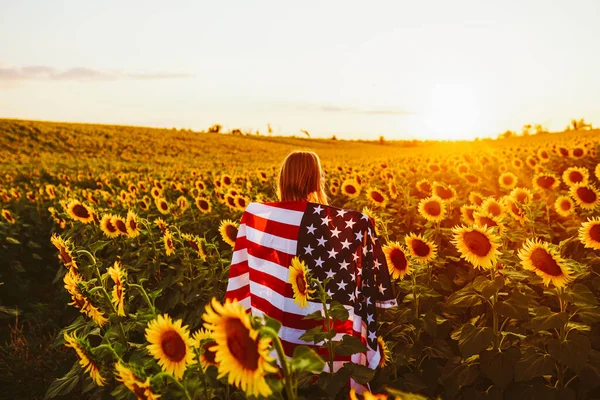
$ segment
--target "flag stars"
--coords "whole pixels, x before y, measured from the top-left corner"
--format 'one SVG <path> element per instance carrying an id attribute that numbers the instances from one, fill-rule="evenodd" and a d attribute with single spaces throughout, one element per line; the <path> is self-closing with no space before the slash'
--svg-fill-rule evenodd
<path id="1" fill-rule="evenodd" d="M 329 258 L 334 258 L 335 260 L 335 258 L 338 253 L 333 247 L 329 252 L 328 250 Z"/>
<path id="2" fill-rule="evenodd" d="M 342 279 L 340 283 L 337 283 L 339 290 L 345 290 L 346 285 L 347 287 L 347 283 L 345 283 L 343 279 Z"/>
<path id="3" fill-rule="evenodd" d="M 331 232 L 331 236 L 334 237 L 338 238 L 339 240 L 339 234 L 341 231 L 336 228 L 338 227 L 334 227 L 333 231 L 332 229 Z"/>
<path id="4" fill-rule="evenodd" d="M 308 233 L 310 234 L 314 234 L 314 233 L 317 228 L 313 226 L 315 225 L 313 224 L 311 224 L 311 225 L 307 227 Z"/>
<path id="5" fill-rule="evenodd" d="M 368 337 L 370 341 L 375 341 L 377 339 L 375 331 L 371 331 L 368 333 Z"/>
<path id="6" fill-rule="evenodd" d="M 367 314 L 367 324 L 372 324 L 370 323 L 374 322 L 374 318 L 373 314 Z"/>
<path id="7" fill-rule="evenodd" d="M 342 209 L 341 209 L 337 211 L 337 215 L 338 217 L 342 217 L 342 219 L 347 211 Z"/>
<path id="8" fill-rule="evenodd" d="M 386 289 L 387 288 L 384 288 L 382 284 L 379 284 L 378 288 L 380 293 L 383 295 Z"/>
<path id="9" fill-rule="evenodd" d="M 353 227 L 356 223 L 353 219 L 349 219 L 351 220 L 345 221 L 346 225 L 346 229 L 347 228 L 353 229 Z"/>
<path id="10" fill-rule="evenodd" d="M 327 215 L 323 218 L 321 218 L 322 222 L 322 226 L 323 225 L 327 226 L 331 221 L 331 217 L 330 219 L 328 215 Z"/>
<path id="11" fill-rule="evenodd" d="M 325 247 L 325 243 L 328 241 L 323 237 L 325 236 L 321 236 L 321 238 L 316 240 L 318 241 L 318 246 L 322 246 Z"/>
<path id="12" fill-rule="evenodd" d="M 312 214 L 316 214 L 320 215 L 321 211 L 323 211 L 323 207 L 322 209 L 321 205 L 318 205 L 318 206 L 314 208 L 314 213 Z"/>
<path id="13" fill-rule="evenodd" d="M 379 270 L 379 269 L 382 264 L 376 259 L 374 261 L 374 268 L 375 270 Z"/>
<path id="14" fill-rule="evenodd" d="M 349 262 L 348 264 L 345 260 L 343 261 L 338 265 L 340 265 L 340 269 L 348 270 L 347 269 L 347 268 L 350 264 Z"/>
<path id="15" fill-rule="evenodd" d="M 326 276 L 326 280 L 327 278 L 331 278 L 333 279 L 335 275 L 335 274 L 331 268 L 330 270 L 325 272 Z"/>
<path id="16" fill-rule="evenodd" d="M 315 262 L 316 266 L 321 267 L 323 266 L 324 260 L 323 261 L 321 257 L 317 258 L 319 259 L 315 259 Z"/>
<path id="17" fill-rule="evenodd" d="M 363 242 L 362 241 L 364 236 L 362 232 L 363 231 L 358 231 L 360 232 L 356 232 L 355 235 L 356 236 L 355 240 Z"/>
<path id="18" fill-rule="evenodd" d="M 314 250 L 310 245 L 310 243 L 308 246 L 304 247 L 305 253 L 306 254 L 308 254 L 312 255 L 312 251 Z"/>
<path id="19" fill-rule="evenodd" d="M 357 252 L 353 254 L 353 261 L 356 262 L 358 261 L 360 257 L 358 253 L 359 252 Z"/>
<path id="20" fill-rule="evenodd" d="M 349 242 L 346 238 L 342 243 L 341 241 L 342 249 L 349 249 L 351 242 Z"/>

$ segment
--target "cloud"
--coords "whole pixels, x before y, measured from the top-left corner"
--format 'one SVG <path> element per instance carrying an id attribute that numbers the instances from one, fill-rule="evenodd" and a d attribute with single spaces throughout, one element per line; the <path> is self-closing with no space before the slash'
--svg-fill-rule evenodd
<path id="1" fill-rule="evenodd" d="M 146 73 L 100 70 L 84 67 L 76 67 L 62 70 L 47 66 L 25 66 L 20 68 L 10 67 L 0 67 L 0 81 L 37 81 L 41 80 L 58 81 L 101 81 L 124 80 L 153 80 L 176 79 L 183 79 L 193 77 L 191 74 L 174 72 L 152 72 Z"/>
<path id="2" fill-rule="evenodd" d="M 301 108 L 311 109 L 329 113 L 345 113 L 363 115 L 388 115 L 405 116 L 414 115 L 415 113 L 411 111 L 400 109 L 364 109 L 352 107 L 343 107 L 328 105 L 318 105 L 316 106 L 304 106 Z"/>

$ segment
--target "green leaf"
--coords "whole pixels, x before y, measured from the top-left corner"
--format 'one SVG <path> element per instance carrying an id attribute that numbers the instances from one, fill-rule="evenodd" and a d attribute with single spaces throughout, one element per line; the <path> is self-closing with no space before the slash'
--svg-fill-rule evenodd
<path id="1" fill-rule="evenodd" d="M 500 276 L 495 277 L 493 281 L 481 275 L 477 276 L 473 282 L 473 287 L 476 291 L 480 293 L 487 299 L 488 299 L 504 287 L 504 277 Z"/>
<path id="2" fill-rule="evenodd" d="M 467 308 L 475 306 L 481 304 L 482 300 L 478 294 L 474 291 L 473 287 L 469 284 L 463 288 L 456 292 L 455 292 L 448 297 L 446 303 L 448 307 L 456 307 Z"/>
<path id="3" fill-rule="evenodd" d="M 21 243 L 20 241 L 14 238 L 10 237 L 6 237 L 5 240 L 10 243 L 17 245 L 20 245 Z"/>
<path id="4" fill-rule="evenodd" d="M 347 321 L 349 317 L 349 313 L 347 309 L 341 303 L 336 301 L 332 301 L 330 305 L 329 314 L 332 319 L 340 321 Z"/>
<path id="5" fill-rule="evenodd" d="M 528 300 L 526 296 L 522 294 L 517 292 L 513 292 L 507 300 L 503 301 L 499 301 L 495 306 L 496 310 L 501 316 L 522 320 L 527 320 L 529 316 L 528 311 Z"/>
<path id="6" fill-rule="evenodd" d="M 548 354 L 539 352 L 536 348 L 530 347 L 525 352 L 522 357 L 517 363 L 515 367 L 515 381 L 528 381 L 541 376 L 553 374 L 556 365 L 556 361 Z"/>
<path id="7" fill-rule="evenodd" d="M 57 396 L 65 395 L 71 392 L 77 385 L 80 379 L 81 372 L 81 368 L 78 362 L 75 362 L 72 367 L 70 371 L 64 376 L 53 381 L 45 394 L 44 399 L 48 399 L 53 398 Z"/>
<path id="8" fill-rule="evenodd" d="M 346 362 L 342 368 L 350 372 L 350 377 L 352 377 L 356 382 L 360 384 L 365 385 L 371 381 L 375 375 L 376 371 L 367 367 L 366 366 L 350 362 Z"/>
<path id="9" fill-rule="evenodd" d="M 272 329 L 276 332 L 280 332 L 279 331 L 282 325 L 278 320 L 271 318 L 265 314 L 263 317 L 265 321 L 265 326 L 266 326 Z"/>
<path id="10" fill-rule="evenodd" d="M 367 347 L 364 345 L 360 339 L 354 336 L 350 335 L 344 335 L 341 341 L 336 345 L 335 349 L 335 353 L 336 353 L 342 356 L 349 356 L 353 354 L 365 352 L 367 351 Z"/>
<path id="11" fill-rule="evenodd" d="M 476 327 L 469 323 L 464 325 L 461 331 L 461 335 L 458 343 L 460 351 L 464 358 L 476 354 L 478 354 L 489 346 L 493 340 L 494 336 L 493 330 L 488 327 Z"/>
<path id="12" fill-rule="evenodd" d="M 580 317 L 585 323 L 592 324 L 599 322 L 600 322 L 600 309 L 596 308 L 584 308 L 586 309 L 581 309 L 577 312 Z"/>
<path id="13" fill-rule="evenodd" d="M 317 326 L 308 330 L 299 337 L 299 339 L 308 342 L 314 342 L 314 337 L 315 335 L 323 332 L 323 327 L 320 325 Z"/>
<path id="14" fill-rule="evenodd" d="M 480 355 L 480 365 L 483 375 L 487 377 L 497 386 L 502 389 L 506 388 L 513 379 L 515 366 L 517 361 L 521 354 L 517 348 L 512 347 L 503 351 L 495 350 L 484 350 Z"/>
<path id="15" fill-rule="evenodd" d="M 294 350 L 293 357 L 291 361 L 291 365 L 292 371 L 299 372 L 306 372 L 318 374 L 318 373 L 322 372 L 325 365 L 325 361 L 313 350 L 307 346 L 297 346 Z"/>
<path id="16" fill-rule="evenodd" d="M 580 307 L 587 307 L 594 306 L 598 305 L 598 301 L 596 297 L 592 291 L 586 286 L 580 283 L 575 283 L 570 289 L 567 293 L 569 301 L 575 304 Z"/>
<path id="17" fill-rule="evenodd" d="M 302 319 L 305 320 L 324 320 L 321 309 L 316 311 L 303 317 Z"/>
<path id="18" fill-rule="evenodd" d="M 419 318 L 422 323 L 425 330 L 430 336 L 435 337 L 436 333 L 437 325 L 436 314 L 431 310 L 425 314 L 423 318 Z"/>
<path id="19" fill-rule="evenodd" d="M 589 339 L 581 334 L 571 334 L 568 338 L 561 342 L 557 339 L 551 340 L 548 344 L 548 348 L 551 355 L 562 363 L 571 368 L 577 372 L 581 371 L 587 362 L 591 346 Z"/>
<path id="20" fill-rule="evenodd" d="M 564 312 L 557 313 L 553 312 L 546 306 L 536 308 L 536 316 L 531 319 L 532 329 L 537 332 L 542 330 L 559 329 L 564 326 L 568 319 L 568 315 Z"/>

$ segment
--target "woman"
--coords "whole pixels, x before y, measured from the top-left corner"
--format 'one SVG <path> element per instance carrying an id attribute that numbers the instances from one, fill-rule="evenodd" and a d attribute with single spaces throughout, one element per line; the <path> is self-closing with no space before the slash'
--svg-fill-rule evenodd
<path id="1" fill-rule="evenodd" d="M 226 297 L 241 302 L 252 314 L 260 316 L 265 314 L 281 322 L 282 327 L 279 333 L 286 355 L 291 356 L 297 345 L 312 345 L 299 338 L 305 331 L 323 323 L 302 317 L 322 309 L 319 299 L 311 299 L 306 283 L 301 276 L 291 278 L 296 284 L 293 289 L 290 277 L 292 259 L 298 257 L 306 266 L 311 276 L 322 282 L 331 277 L 325 288 L 331 299 L 342 303 L 349 313 L 348 321 L 336 323 L 334 328 L 338 333 L 334 340 L 341 340 L 344 333 L 359 337 L 368 349 L 364 352 L 343 357 L 336 356 L 332 367 L 337 370 L 349 361 L 375 368 L 380 364 L 381 358 L 376 331 L 376 307 L 390 307 L 396 304 L 384 255 L 375 233 L 372 219 L 357 211 L 340 209 L 329 205 L 325 190 L 325 181 L 319 158 L 314 152 L 294 151 L 287 156 L 280 167 L 277 191 L 279 202 L 249 204 L 242 216 L 233 254 Z M 328 360 L 327 352 L 323 347 L 314 348 Z"/>

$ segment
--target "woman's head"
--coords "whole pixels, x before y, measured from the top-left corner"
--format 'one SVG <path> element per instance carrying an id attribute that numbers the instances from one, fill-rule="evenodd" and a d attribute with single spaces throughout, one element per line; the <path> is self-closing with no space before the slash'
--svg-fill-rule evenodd
<path id="1" fill-rule="evenodd" d="M 283 162 L 280 168 L 277 193 L 280 201 L 309 201 L 324 204 L 329 204 L 325 193 L 324 180 L 319 158 L 316 153 L 308 151 L 294 151 L 287 156 Z"/>

